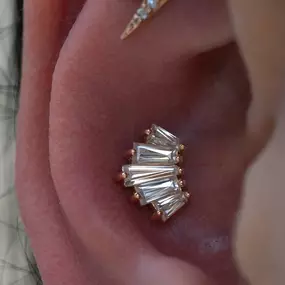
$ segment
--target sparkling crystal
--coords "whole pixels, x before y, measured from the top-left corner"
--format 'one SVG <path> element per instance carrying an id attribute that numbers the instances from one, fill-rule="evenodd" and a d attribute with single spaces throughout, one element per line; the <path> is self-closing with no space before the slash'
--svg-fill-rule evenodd
<path id="1" fill-rule="evenodd" d="M 187 200 L 188 200 L 186 195 L 184 192 L 178 193 L 180 192 L 177 192 L 167 196 L 163 197 L 162 197 L 158 200 L 152 203 L 154 207 L 156 210 L 161 212 L 162 214 L 162 220 L 165 221 L 168 219 L 186 204 Z"/>
<path id="2" fill-rule="evenodd" d="M 151 16 L 162 8 L 169 0 L 143 0 L 141 5 L 139 9 L 136 10 L 135 15 L 122 34 L 121 37 L 122 40 L 125 39 L 133 33 L 137 28 L 141 26 L 141 23 L 148 19 Z M 140 22 L 135 21 L 135 17 L 138 17 L 140 20 Z"/>
<path id="3" fill-rule="evenodd" d="M 147 183 L 142 184 L 136 187 L 135 186 L 135 190 L 139 195 L 141 197 L 140 200 L 141 205 L 145 205 L 154 201 L 158 200 L 162 197 L 164 197 L 167 195 L 171 195 L 175 193 L 180 192 L 182 191 L 176 178 L 172 179 L 173 178 L 166 178 L 168 179 L 163 179 Z"/>
<path id="4" fill-rule="evenodd" d="M 137 10 L 137 14 L 141 19 L 146 20 L 148 18 L 148 14 L 147 10 L 143 7 L 142 7 Z"/>
<path id="5" fill-rule="evenodd" d="M 179 171 L 179 167 L 175 165 L 168 166 L 146 165 L 124 165 L 122 168 L 122 172 L 126 174 L 126 177 L 124 181 L 124 186 L 129 187 L 136 186 L 141 184 L 146 183 L 157 180 L 160 180 L 166 178 L 174 178 L 178 175 Z"/>
<path id="6" fill-rule="evenodd" d="M 132 159 L 132 163 L 135 164 L 164 164 L 162 165 L 176 164 L 179 156 L 178 155 L 178 149 L 176 148 L 171 147 L 167 146 L 161 146 L 146 144 L 134 143 L 133 148 L 135 151 L 135 153 Z"/>
<path id="7" fill-rule="evenodd" d="M 135 14 L 134 15 L 133 17 L 125 29 L 121 36 L 121 39 L 125 39 L 126 38 L 136 30 L 140 25 L 142 21 L 143 21 L 139 15 Z"/>
<path id="8" fill-rule="evenodd" d="M 153 9 L 155 9 L 156 8 L 158 3 L 156 2 L 159 0 L 147 0 L 147 4 Z"/>
<path id="9" fill-rule="evenodd" d="M 146 141 L 147 143 L 156 145 L 173 146 L 178 147 L 179 145 L 179 140 L 177 137 L 170 133 L 166 130 L 156 125 L 152 125 L 150 134 L 148 136 Z"/>

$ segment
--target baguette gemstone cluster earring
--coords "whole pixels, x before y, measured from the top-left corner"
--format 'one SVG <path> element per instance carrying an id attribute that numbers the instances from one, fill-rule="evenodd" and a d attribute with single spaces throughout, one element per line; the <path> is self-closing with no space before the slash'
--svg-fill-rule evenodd
<path id="1" fill-rule="evenodd" d="M 180 144 L 179 139 L 164 129 L 156 125 L 152 125 L 151 129 L 145 131 L 146 137 L 145 143 L 133 143 L 133 149 L 129 151 L 131 163 L 122 167 L 122 171 L 119 178 L 124 181 L 124 187 L 134 187 L 133 199 L 139 201 L 141 206 L 149 204 L 155 209 L 154 217 L 161 219 L 163 221 L 167 220 L 181 208 L 186 204 L 190 196 L 189 192 L 183 191 L 185 183 L 181 178 L 184 171 L 179 166 L 182 160 L 182 154 L 184 150 L 184 146 Z"/>
<path id="2" fill-rule="evenodd" d="M 125 29 L 121 36 L 121 40 L 126 38 L 136 30 L 137 28 L 141 26 L 141 24 L 147 20 L 151 17 L 170 0 L 143 0 L 142 4 L 141 5 L 137 10 L 133 16 L 131 20 Z"/>

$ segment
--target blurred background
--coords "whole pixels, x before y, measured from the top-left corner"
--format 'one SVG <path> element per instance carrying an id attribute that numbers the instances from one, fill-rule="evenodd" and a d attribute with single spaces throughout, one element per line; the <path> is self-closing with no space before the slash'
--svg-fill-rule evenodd
<path id="1" fill-rule="evenodd" d="M 26 285 L 41 284 L 37 269 L 20 219 L 18 209 L 14 188 L 14 171 L 15 149 L 15 132 L 20 84 L 19 80 L 21 67 L 22 23 L 23 0 L 0 0 L 0 285 L 13 285 L 11 284 Z"/>

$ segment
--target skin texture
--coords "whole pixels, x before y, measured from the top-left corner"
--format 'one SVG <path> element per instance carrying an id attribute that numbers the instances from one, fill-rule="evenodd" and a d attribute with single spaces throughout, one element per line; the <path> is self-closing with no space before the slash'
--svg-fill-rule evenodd
<path id="1" fill-rule="evenodd" d="M 231 247 L 235 222 L 245 173 L 250 163 L 268 139 L 273 127 L 273 107 L 266 113 L 263 108 L 252 108 L 248 118 L 247 113 L 251 98 L 250 83 L 253 91 L 253 102 L 260 102 L 258 106 L 269 106 L 259 99 L 259 90 L 265 90 L 258 83 L 256 72 L 265 67 L 253 68 L 260 58 L 252 59 L 248 42 L 255 30 L 243 29 L 239 23 L 245 7 L 234 1 L 171 1 L 160 14 L 128 40 L 122 43 L 118 37 L 139 3 L 135 1 L 122 4 L 118 1 L 42 1 L 36 7 L 32 0 L 25 0 L 24 56 L 20 111 L 18 116 L 17 183 L 18 196 L 24 222 L 45 284 L 116 284 L 240 284 L 242 278 L 235 268 Z M 187 147 L 185 154 L 185 176 L 193 196 L 191 204 L 165 225 L 149 222 L 149 210 L 138 208 L 128 202 L 129 192 L 114 183 L 113 178 L 124 161 L 122 155 L 132 142 L 141 140 L 140 132 L 153 122 L 162 125 L 180 137 Z M 257 271 L 257 260 L 270 260 L 271 255 L 256 255 L 248 245 L 260 240 L 259 231 L 251 226 L 257 221 L 248 219 L 252 214 L 248 211 L 258 195 L 253 193 L 242 208 L 241 221 L 239 225 L 237 254 L 241 270 L 254 284 L 271 284 L 269 265 L 263 268 L 269 282 L 259 283 Z M 242 59 L 236 45 L 230 42 L 237 39 L 241 49 Z M 261 249 L 266 246 L 267 239 L 260 243 Z M 249 254 L 251 263 L 245 263 Z"/>
<path id="2" fill-rule="evenodd" d="M 284 207 L 281 203 L 284 198 L 284 167 L 285 161 L 284 156 L 285 104 L 284 100 L 285 86 L 285 54 L 284 50 L 285 40 L 285 26 L 283 13 L 285 6 L 285 1 L 238 1 L 232 0 L 231 5 L 233 17 L 238 39 L 248 71 L 251 82 L 253 97 L 251 107 L 248 114 L 247 133 L 252 145 L 261 145 L 268 142 L 266 147 L 248 172 L 245 182 L 240 216 L 238 223 L 236 245 L 236 255 L 240 268 L 252 284 L 284 284 L 285 276 L 284 260 L 285 254 L 284 241 L 285 235 L 282 220 L 284 216 Z M 272 134 L 269 141 L 266 139 L 271 132 Z"/>

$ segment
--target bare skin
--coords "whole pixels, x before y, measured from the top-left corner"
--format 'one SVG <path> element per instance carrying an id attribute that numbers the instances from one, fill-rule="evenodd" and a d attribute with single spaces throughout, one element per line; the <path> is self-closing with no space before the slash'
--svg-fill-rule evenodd
<path id="1" fill-rule="evenodd" d="M 271 80 L 258 80 L 257 72 L 269 65 L 255 67 L 262 61 L 258 57 L 254 59 L 250 52 L 254 43 L 266 49 L 257 39 L 249 45 L 247 40 L 256 34 L 256 30 L 242 29 L 239 19 L 245 15 L 246 2 L 243 6 L 236 1 L 171 1 L 157 17 L 124 43 L 119 40 L 120 34 L 139 3 L 135 1 L 123 4 L 118 1 L 51 1 L 42 1 L 36 8 L 32 0 L 26 0 L 25 7 L 24 55 L 21 100 L 18 124 L 17 187 L 22 214 L 45 284 L 115 284 L 240 284 L 242 278 L 235 267 L 231 246 L 245 173 L 253 160 L 269 138 L 274 125 L 273 115 L 276 104 L 268 104 L 267 93 L 259 90 L 273 90 L 259 85 Z M 165 225 L 148 221 L 149 212 L 131 205 L 128 200 L 129 193 L 120 189 L 112 179 L 123 162 L 122 155 L 140 135 L 141 131 L 153 122 L 163 125 L 179 136 L 187 146 L 185 168 L 186 179 L 193 196 L 192 204 Z M 246 209 L 259 209 L 255 202 L 260 196 L 256 193 L 242 207 L 242 218 L 239 227 L 237 252 L 243 274 L 254 284 L 282 284 L 276 283 L 261 283 L 256 274 L 251 274 L 260 258 L 269 260 L 268 255 L 259 256 L 249 250 L 249 236 L 256 241 L 261 239 L 255 232 L 256 220 L 247 219 L 251 214 Z M 282 65 L 282 50 L 269 48 L 267 56 L 280 54 L 278 64 Z M 250 85 L 253 91 L 253 106 L 248 117 L 247 112 L 251 99 Z M 235 39 L 242 50 L 242 60 L 238 54 Z M 246 265 L 248 253 L 254 260 Z M 277 78 L 270 73 L 267 78 Z M 263 11 L 271 11 L 265 5 Z M 250 193 L 251 186 L 244 191 Z M 280 34 L 273 39 L 280 39 Z M 228 14 L 228 3 L 231 9 Z"/>

